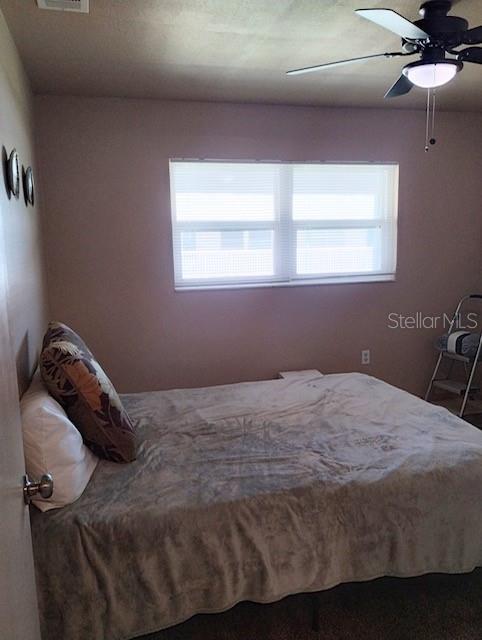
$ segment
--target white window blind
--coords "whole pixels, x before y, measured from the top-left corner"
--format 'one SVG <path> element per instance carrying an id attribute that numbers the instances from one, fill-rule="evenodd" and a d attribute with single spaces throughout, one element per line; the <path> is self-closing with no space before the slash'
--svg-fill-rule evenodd
<path id="1" fill-rule="evenodd" d="M 177 289 L 203 287 L 303 284 L 326 282 L 350 282 L 393 279 L 396 268 L 396 244 L 398 189 L 398 164 L 310 164 L 251 162 L 170 161 L 172 222 L 175 284 Z"/>

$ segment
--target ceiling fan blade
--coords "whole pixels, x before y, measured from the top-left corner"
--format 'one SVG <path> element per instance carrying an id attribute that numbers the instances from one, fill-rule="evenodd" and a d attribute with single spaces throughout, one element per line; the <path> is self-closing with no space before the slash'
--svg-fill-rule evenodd
<path id="1" fill-rule="evenodd" d="M 392 98 L 407 94 L 414 86 L 406 76 L 402 74 L 385 95 L 384 98 Z"/>
<path id="2" fill-rule="evenodd" d="M 482 64 L 482 48 L 478 47 L 471 47 L 464 49 L 458 53 L 457 59 L 464 62 L 469 62 L 478 64 Z"/>
<path id="3" fill-rule="evenodd" d="M 408 54 L 401 52 L 395 52 L 391 53 L 385 53 L 375 54 L 354 58 L 314 66 L 291 70 L 287 72 L 287 75 L 294 75 L 303 74 L 326 69 L 331 68 L 362 61 L 369 59 L 383 57 L 389 58 L 394 57 L 408 55 Z"/>
<path id="4" fill-rule="evenodd" d="M 405 39 L 414 40 L 424 40 L 430 37 L 428 34 L 417 26 L 401 15 L 394 11 L 389 9 L 357 9 L 356 13 L 365 18 L 383 27 Z"/>
<path id="5" fill-rule="evenodd" d="M 482 25 L 468 30 L 463 34 L 463 41 L 462 39 L 463 44 L 482 44 Z"/>

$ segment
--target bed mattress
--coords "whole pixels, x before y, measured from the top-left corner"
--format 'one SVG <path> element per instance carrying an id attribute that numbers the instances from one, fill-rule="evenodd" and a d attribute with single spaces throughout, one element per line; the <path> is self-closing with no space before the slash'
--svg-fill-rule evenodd
<path id="1" fill-rule="evenodd" d="M 43 640 L 124 640 L 179 623 L 197 613 L 222 611 L 243 600 L 271 602 L 293 593 L 322 590 L 343 582 L 368 580 L 381 576 L 415 576 L 430 572 L 466 573 L 482 565 L 482 432 L 444 410 L 369 376 L 353 373 L 127 395 L 122 398 L 137 427 L 139 446 L 137 461 L 124 465 L 101 461 L 82 497 L 75 503 L 59 510 L 31 513 Z"/>

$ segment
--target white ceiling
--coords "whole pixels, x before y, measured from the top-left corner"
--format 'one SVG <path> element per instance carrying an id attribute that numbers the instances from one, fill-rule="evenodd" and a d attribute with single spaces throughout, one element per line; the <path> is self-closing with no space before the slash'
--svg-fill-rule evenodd
<path id="1" fill-rule="evenodd" d="M 424 90 L 416 89 L 406 96 L 388 101 L 383 101 L 383 95 L 399 75 L 402 64 L 398 59 L 380 59 L 301 76 L 286 77 L 285 70 L 351 57 L 399 49 L 400 41 L 396 36 L 357 16 L 354 8 L 379 7 L 391 8 L 415 20 L 420 2 L 416 0 L 194 0 L 90 0 L 90 15 L 39 10 L 34 0 L 0 0 L 0 4 L 36 92 L 41 93 L 293 104 L 408 108 L 425 106 Z M 441 109 L 482 111 L 482 66 L 466 64 L 465 68 L 450 85 L 439 90 L 438 103 Z M 468 18 L 472 27 L 482 24 L 482 0 L 457 0 L 453 13 Z"/>

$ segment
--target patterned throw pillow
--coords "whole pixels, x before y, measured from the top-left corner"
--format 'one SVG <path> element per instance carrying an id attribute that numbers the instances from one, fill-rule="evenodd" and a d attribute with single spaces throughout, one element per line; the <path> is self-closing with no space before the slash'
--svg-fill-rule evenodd
<path id="1" fill-rule="evenodd" d="M 85 343 L 81 338 L 81 337 L 65 324 L 58 322 L 50 322 L 43 339 L 42 350 L 48 347 L 50 343 L 58 341 L 69 341 L 75 344 L 91 357 L 93 358 L 92 354 Z"/>
<path id="2" fill-rule="evenodd" d="M 65 410 L 68 416 L 80 432 L 86 445 L 98 456 L 116 462 L 129 462 L 135 459 L 135 436 L 133 426 L 112 384 L 81 338 L 68 327 L 60 323 L 50 323 L 43 342 L 43 347 L 40 359 L 40 368 L 43 380 L 50 393 Z"/>

